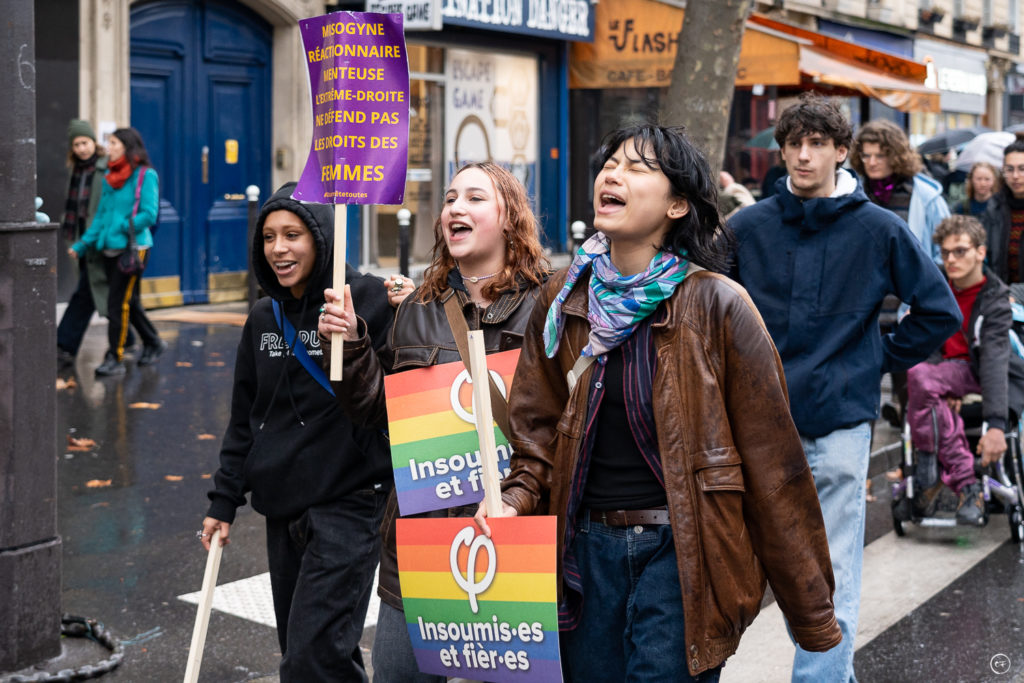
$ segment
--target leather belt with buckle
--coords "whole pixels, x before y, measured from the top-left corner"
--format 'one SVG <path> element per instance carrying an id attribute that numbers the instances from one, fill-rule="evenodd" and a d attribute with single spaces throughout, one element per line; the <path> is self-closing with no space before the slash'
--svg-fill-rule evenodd
<path id="1" fill-rule="evenodd" d="M 670 523 L 669 512 L 665 507 L 655 509 L 623 510 L 590 510 L 590 521 L 602 523 L 607 526 L 618 527 L 642 525 L 664 525 Z"/>

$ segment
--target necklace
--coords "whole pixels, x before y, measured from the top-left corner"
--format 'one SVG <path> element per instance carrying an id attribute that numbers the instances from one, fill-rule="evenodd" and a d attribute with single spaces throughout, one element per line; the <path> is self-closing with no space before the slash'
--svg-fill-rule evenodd
<path id="1" fill-rule="evenodd" d="M 500 271 L 488 275 L 480 276 L 461 276 L 463 280 L 475 284 L 479 282 L 493 277 L 497 275 Z"/>

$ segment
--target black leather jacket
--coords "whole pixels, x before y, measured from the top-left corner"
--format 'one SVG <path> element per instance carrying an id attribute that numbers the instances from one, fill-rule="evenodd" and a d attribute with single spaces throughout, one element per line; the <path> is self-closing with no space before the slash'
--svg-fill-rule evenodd
<path id="1" fill-rule="evenodd" d="M 464 291 L 447 289 L 438 300 L 420 304 L 415 291 L 399 306 L 387 343 L 378 353 L 374 353 L 363 322 L 359 322 L 360 339 L 345 344 L 343 358 L 343 381 L 334 385 L 336 395 L 346 413 L 354 423 L 386 428 L 387 418 L 383 375 L 409 369 L 460 361 L 460 356 L 444 310 L 444 303 L 452 296 L 457 296 L 470 331 L 483 329 L 487 354 L 521 348 L 526 325 L 539 294 L 538 287 L 524 287 L 517 292 L 506 292 L 484 310 L 475 306 Z M 378 595 L 389 605 L 401 611 L 402 603 L 398 574 L 396 541 L 397 497 L 392 490 L 381 527 L 382 543 Z M 477 505 L 442 510 L 417 516 L 473 516 Z M 325 351 L 324 359 L 331 355 Z"/>

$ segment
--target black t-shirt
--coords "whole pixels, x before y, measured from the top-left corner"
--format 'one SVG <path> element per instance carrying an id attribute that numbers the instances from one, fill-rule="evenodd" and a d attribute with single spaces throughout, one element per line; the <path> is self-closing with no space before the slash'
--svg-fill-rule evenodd
<path id="1" fill-rule="evenodd" d="M 608 353 L 608 359 L 603 378 L 604 392 L 595 420 L 596 431 L 589 469 L 583 495 L 583 507 L 606 510 L 621 509 L 646 509 L 664 506 L 667 502 L 665 491 L 644 459 L 631 431 L 627 414 L 623 378 L 624 372 L 623 347 L 619 346 Z"/>

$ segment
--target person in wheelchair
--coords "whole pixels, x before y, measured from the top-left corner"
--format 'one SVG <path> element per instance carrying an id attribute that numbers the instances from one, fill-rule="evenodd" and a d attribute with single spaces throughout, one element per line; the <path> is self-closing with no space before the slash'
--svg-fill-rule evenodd
<path id="1" fill-rule="evenodd" d="M 1009 334 L 1012 318 L 1008 286 L 985 266 L 986 234 L 980 222 L 972 216 L 956 215 L 943 220 L 934 231 L 933 240 L 939 246 L 944 270 L 964 318 L 963 326 L 943 344 L 940 360 L 930 359 L 909 369 L 907 419 L 917 457 L 918 481 L 924 490 L 915 500 L 919 512 L 926 516 L 943 483 L 958 495 L 957 523 L 982 526 L 987 522 L 982 486 L 974 471 L 974 457 L 968 443 L 959 409 L 960 399 L 968 393 L 982 394 L 982 413 L 987 426 L 976 447 L 983 467 L 997 461 L 1007 449 L 1005 434 L 1008 412 Z M 937 458 L 942 477 L 933 484 L 923 474 Z"/>

